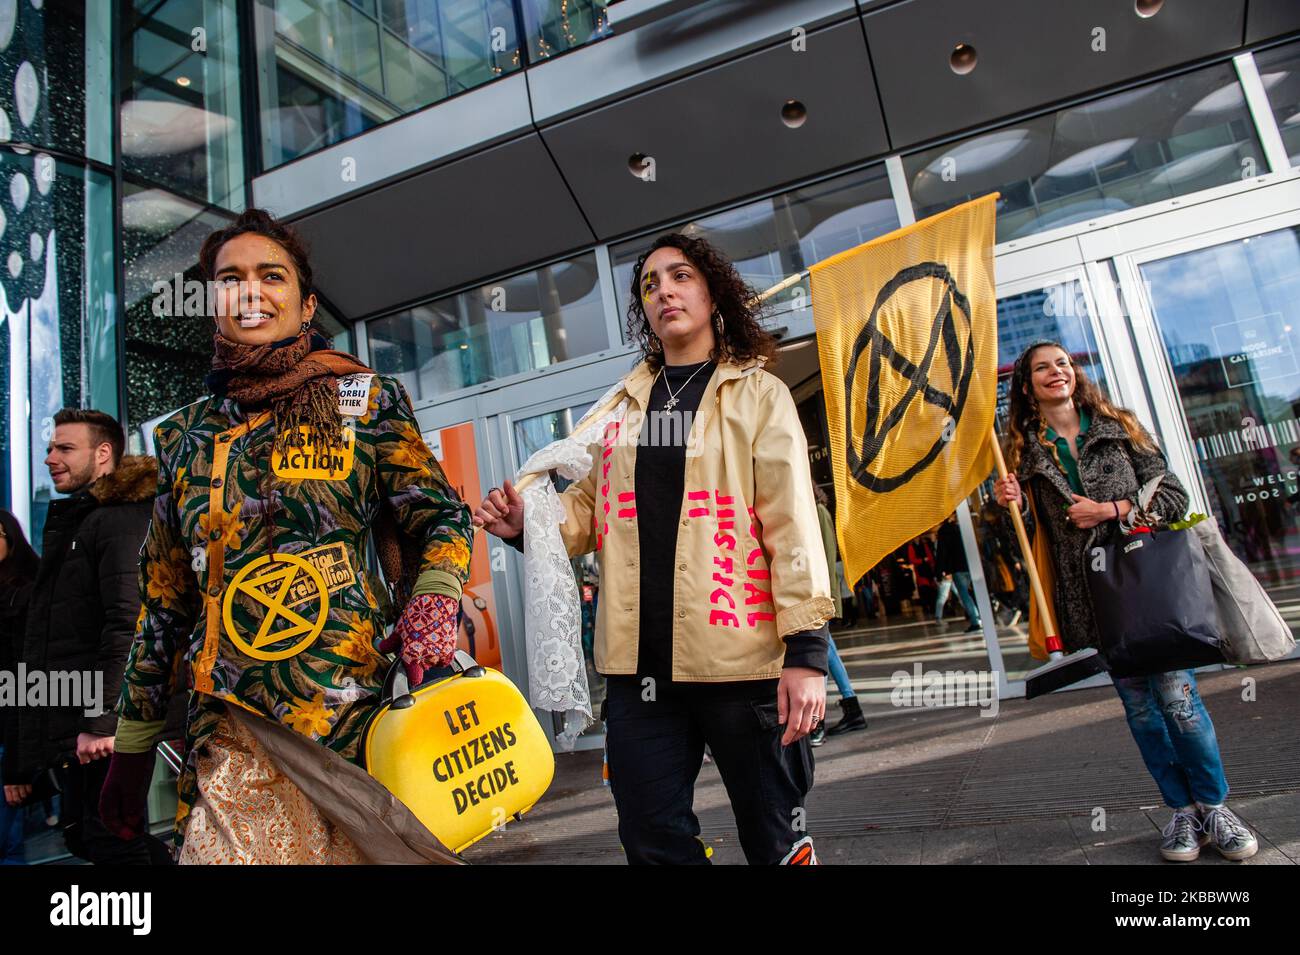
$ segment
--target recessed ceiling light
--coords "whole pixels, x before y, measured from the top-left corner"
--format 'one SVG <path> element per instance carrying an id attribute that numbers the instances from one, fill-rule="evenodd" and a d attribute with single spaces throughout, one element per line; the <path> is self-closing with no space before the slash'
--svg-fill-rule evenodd
<path id="1" fill-rule="evenodd" d="M 628 160 L 628 170 L 634 177 L 653 182 L 655 162 L 653 157 L 638 153 L 633 153 Z"/>
<path id="2" fill-rule="evenodd" d="M 974 47 L 965 43 L 958 43 L 950 55 L 950 67 L 955 74 L 964 75 L 969 73 L 975 68 L 977 61 L 977 53 Z"/>
<path id="3" fill-rule="evenodd" d="M 807 110 L 803 103 L 797 100 L 791 99 L 782 106 L 781 115 L 783 123 L 790 128 L 799 128 L 804 124 L 807 118 Z"/>
<path id="4" fill-rule="evenodd" d="M 175 79 L 178 86 L 184 87 L 188 87 L 191 85 L 191 81 L 188 77 L 184 76 L 180 76 Z"/>
<path id="5" fill-rule="evenodd" d="M 1135 13 L 1142 18 L 1149 18 L 1155 16 L 1163 6 L 1164 0 L 1135 0 Z"/>

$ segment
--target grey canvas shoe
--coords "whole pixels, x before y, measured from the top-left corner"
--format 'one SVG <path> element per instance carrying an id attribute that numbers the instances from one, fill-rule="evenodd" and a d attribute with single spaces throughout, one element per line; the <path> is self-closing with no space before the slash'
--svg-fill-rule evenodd
<path id="1" fill-rule="evenodd" d="M 1209 839 L 1204 834 L 1201 821 L 1195 807 L 1176 809 L 1170 822 L 1163 830 L 1164 839 L 1160 846 L 1161 855 L 1166 861 L 1185 862 L 1195 861 L 1199 856 L 1201 847 Z"/>
<path id="2" fill-rule="evenodd" d="M 1209 840 L 1224 858 L 1234 861 L 1244 860 L 1256 854 L 1258 847 L 1258 842 L 1252 831 L 1225 805 L 1203 807 L 1202 827 Z"/>

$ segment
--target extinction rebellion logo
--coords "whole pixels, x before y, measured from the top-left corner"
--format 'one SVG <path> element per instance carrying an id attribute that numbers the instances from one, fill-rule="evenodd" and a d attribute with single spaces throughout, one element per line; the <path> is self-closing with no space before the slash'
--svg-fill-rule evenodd
<path id="1" fill-rule="evenodd" d="M 881 288 L 865 326 L 857 336 L 845 379 L 845 426 L 848 473 L 866 489 L 883 494 L 898 488 L 929 467 L 950 440 L 966 404 L 975 363 L 970 304 L 946 266 L 937 262 L 924 262 L 902 269 Z M 906 284 L 921 281 L 939 281 L 944 285 L 941 301 L 933 319 L 926 351 L 918 363 L 902 353 L 880 328 L 879 313 Z M 910 407 L 918 398 L 931 409 L 928 415 L 924 407 L 919 427 L 936 436 L 932 446 L 897 474 L 882 474 L 872 470 L 889 434 L 901 424 Z M 852 394 L 861 359 L 868 377 L 864 420 L 859 444 L 854 430 Z M 882 367 L 886 363 L 908 383 L 902 397 L 890 408 L 883 407 L 880 390 Z M 943 360 L 952 394 L 930 382 L 935 361 Z"/>

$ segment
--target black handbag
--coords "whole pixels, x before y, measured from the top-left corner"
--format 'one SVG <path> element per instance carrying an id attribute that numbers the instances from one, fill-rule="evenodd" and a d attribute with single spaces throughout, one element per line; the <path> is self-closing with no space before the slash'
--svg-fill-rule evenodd
<path id="1" fill-rule="evenodd" d="M 1162 529 L 1135 533 L 1109 544 L 1096 546 L 1085 557 L 1085 569 L 1102 654 L 1113 677 L 1137 677 L 1225 662 L 1208 564 L 1202 548 L 1189 530 Z"/>

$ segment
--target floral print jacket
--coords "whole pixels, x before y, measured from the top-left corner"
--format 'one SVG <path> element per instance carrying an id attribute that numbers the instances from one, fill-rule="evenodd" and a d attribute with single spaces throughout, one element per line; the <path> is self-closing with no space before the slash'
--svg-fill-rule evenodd
<path id="1" fill-rule="evenodd" d="M 233 400 L 208 397 L 169 416 L 154 431 L 160 481 L 149 530 L 141 554 L 141 610 L 119 701 L 119 732 L 129 753 L 164 714 L 169 696 L 188 686 L 191 690 L 188 769 L 181 777 L 178 828 L 194 798 L 194 753 L 214 728 L 224 705 L 236 705 L 283 724 L 352 760 L 357 758 L 362 729 L 378 698 L 390 660 L 376 650 L 386 622 L 364 568 L 372 525 L 385 498 L 400 529 L 424 546 L 416 593 L 443 593 L 458 599 L 468 575 L 472 530 L 469 510 L 457 496 L 421 436 L 405 391 L 395 379 L 374 375 L 340 379 L 340 411 L 345 414 L 342 447 L 314 448 L 301 435 L 288 450 L 272 453 L 274 426 L 269 412 L 247 417 Z"/>

